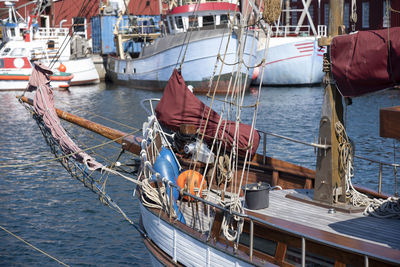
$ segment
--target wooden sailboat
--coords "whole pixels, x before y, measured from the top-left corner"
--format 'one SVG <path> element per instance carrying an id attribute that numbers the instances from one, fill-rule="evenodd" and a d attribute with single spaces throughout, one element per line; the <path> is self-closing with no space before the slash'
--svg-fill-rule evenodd
<path id="1" fill-rule="evenodd" d="M 220 115 L 197 99 L 188 88 L 179 71 L 175 70 L 168 83 L 161 100 L 149 100 L 149 118 L 143 125 L 143 137 L 137 137 L 83 119 L 59 110 L 50 111 L 40 107 L 41 96 L 36 96 L 35 109 L 30 108 L 52 150 L 69 172 L 99 195 L 103 201 L 125 215 L 105 192 L 100 180 L 92 178 L 99 170 L 128 179 L 136 185 L 136 193 L 140 200 L 140 225 L 135 225 L 140 233 L 155 265 L 210 266 L 251 266 L 255 265 L 308 266 L 400 266 L 400 221 L 389 216 L 399 216 L 397 207 L 397 213 L 382 215 L 383 207 L 373 206 L 369 213 L 365 208 L 371 208 L 372 198 L 378 198 L 395 207 L 399 204 L 399 200 L 371 190 L 356 187 L 351 184 L 352 162 L 351 144 L 343 128 L 342 95 L 346 90 L 333 84 L 332 65 L 326 64 L 327 78 L 320 127 L 320 142 L 313 144 L 318 154 L 316 171 L 256 153 L 263 133 L 252 126 L 240 124 L 240 117 L 222 117 L 229 112 L 223 110 Z M 54 130 L 59 124 L 45 123 L 50 117 L 47 112 L 53 114 L 112 140 L 122 145 L 122 151 L 128 151 L 140 156 L 141 168 L 137 177 L 126 172 L 122 173 L 116 169 L 117 163 L 106 166 L 96 163 L 75 146 L 61 134 L 52 137 L 49 132 L 63 133 L 62 129 Z M 226 102 L 234 109 L 244 108 L 237 90 L 233 90 L 232 100 Z M 354 195 L 361 199 L 362 204 L 355 200 Z M 40 88 L 40 94 L 47 90 Z M 337 38 L 332 43 L 338 45 Z M 153 101 L 159 101 L 156 107 Z"/>

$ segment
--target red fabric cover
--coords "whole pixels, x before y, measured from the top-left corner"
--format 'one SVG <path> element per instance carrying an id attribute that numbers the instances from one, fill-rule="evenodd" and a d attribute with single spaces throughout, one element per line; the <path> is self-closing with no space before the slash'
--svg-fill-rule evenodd
<path id="1" fill-rule="evenodd" d="M 155 110 L 157 118 L 162 124 L 172 128 L 177 128 L 182 124 L 188 124 L 195 125 L 203 131 L 208 113 L 211 109 L 198 99 L 187 87 L 183 78 L 179 72 L 175 69 L 164 90 L 163 95 Z M 207 143 L 211 143 L 215 135 L 220 117 L 218 113 L 213 110 L 211 110 L 207 127 L 205 131 L 206 136 L 205 138 Z M 235 122 L 228 120 L 224 136 L 223 132 L 224 121 L 218 131 L 218 138 L 221 139 L 228 140 L 226 149 L 231 150 L 235 132 Z M 240 123 L 238 143 L 240 149 L 244 149 L 248 147 L 251 131 L 251 126 Z M 259 143 L 260 136 L 258 132 L 253 128 L 253 146 L 251 152 L 251 156 L 256 153 Z M 242 150 L 239 150 L 239 154 L 244 155 L 246 151 Z"/>
<path id="2" fill-rule="evenodd" d="M 331 46 L 331 53 L 332 73 L 335 80 L 342 95 L 346 97 L 353 97 L 380 90 L 392 87 L 400 82 L 400 27 L 390 28 L 389 33 L 387 29 L 370 31 L 361 31 L 353 34 L 337 36 L 333 38 Z M 388 40 L 390 40 L 391 45 L 390 54 L 388 51 Z"/>

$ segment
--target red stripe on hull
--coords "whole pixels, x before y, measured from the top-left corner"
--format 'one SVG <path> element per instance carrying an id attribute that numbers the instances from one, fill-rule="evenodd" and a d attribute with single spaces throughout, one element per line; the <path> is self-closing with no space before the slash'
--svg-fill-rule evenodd
<path id="1" fill-rule="evenodd" d="M 306 55 L 296 56 L 287 58 L 274 61 L 268 62 L 265 64 L 267 65 L 283 61 L 292 59 L 299 58 L 303 57 L 312 56 L 312 54 L 308 54 Z"/>
<path id="2" fill-rule="evenodd" d="M 306 42 L 308 43 L 295 44 L 295 46 L 299 46 L 308 45 L 312 45 L 315 43 L 311 42 Z"/>

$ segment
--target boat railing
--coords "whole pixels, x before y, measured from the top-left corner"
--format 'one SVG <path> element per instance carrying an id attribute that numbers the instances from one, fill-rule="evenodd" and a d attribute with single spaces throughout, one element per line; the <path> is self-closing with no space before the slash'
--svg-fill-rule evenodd
<path id="1" fill-rule="evenodd" d="M 267 221 L 252 215 L 236 212 L 224 207 L 219 204 L 209 201 L 201 197 L 192 194 L 183 190 L 168 179 L 156 172 L 149 161 L 145 160 L 144 168 L 154 174 L 157 180 L 162 183 L 167 187 L 169 187 L 169 209 L 170 211 L 174 210 L 173 205 L 174 197 L 172 188 L 178 189 L 180 193 L 192 199 L 202 202 L 205 206 L 205 209 L 208 206 L 219 210 L 225 213 L 247 219 L 250 225 L 249 238 L 250 236 L 249 245 L 249 257 L 251 262 L 253 261 L 254 247 L 254 222 L 265 225 L 268 229 L 281 232 L 290 237 L 301 240 L 301 256 L 302 266 L 306 266 L 306 241 L 307 241 L 319 244 L 324 247 L 336 248 L 336 249 L 360 255 L 362 255 L 364 259 L 364 266 L 368 266 L 369 258 L 376 258 L 377 256 L 372 253 L 368 252 L 362 250 L 344 246 L 339 244 L 309 235 L 298 232 Z M 384 258 L 387 262 L 395 263 L 393 259 Z M 169 215 L 170 220 L 173 220 L 171 211 Z M 148 145 L 142 142 L 142 150 L 144 146 Z"/>
<path id="2" fill-rule="evenodd" d="M 327 150 L 332 146 L 326 144 L 326 140 L 323 143 L 321 139 L 319 143 L 311 142 L 313 143 L 306 142 L 289 137 L 269 132 L 260 130 L 257 132 L 262 133 L 263 161 L 264 165 L 266 161 L 267 141 L 267 137 L 268 135 L 282 139 L 292 142 L 308 146 L 314 147 L 314 149 L 318 149 Z M 395 185 L 395 191 L 394 193 L 396 197 L 398 195 L 397 186 L 397 168 L 400 167 L 400 164 L 394 163 L 389 163 L 381 161 L 368 158 L 362 156 L 354 155 L 354 157 L 372 163 L 377 164 L 379 167 L 378 189 L 378 193 L 382 193 L 383 166 L 385 166 L 393 168 L 394 179 Z"/>
<path id="3" fill-rule="evenodd" d="M 42 28 L 38 28 L 35 34 L 35 37 L 38 38 L 50 38 L 67 36 L 69 33 L 69 29 L 67 28 L 52 28 L 44 27 Z"/>
<path id="4" fill-rule="evenodd" d="M 272 36 L 278 37 L 297 36 L 310 36 L 311 29 L 310 25 L 304 25 L 299 27 L 299 30 L 297 30 L 298 26 L 294 25 L 274 25 L 276 26 L 272 26 Z"/>
<path id="5" fill-rule="evenodd" d="M 266 157 L 267 149 L 267 135 L 271 136 L 289 141 L 290 142 L 301 144 L 307 146 L 313 147 L 315 150 L 320 149 L 323 151 L 329 149 L 332 147 L 325 142 L 327 141 L 311 142 L 307 142 L 293 138 L 261 130 L 257 130 L 262 136 L 262 149 L 263 163 L 265 165 L 267 156 Z M 367 161 L 370 163 L 378 164 L 379 168 L 378 187 L 378 193 L 382 193 L 383 166 L 385 166 L 393 168 L 393 172 L 395 185 L 395 193 L 394 191 L 395 196 L 398 196 L 397 183 L 398 183 L 397 178 L 397 168 L 400 167 L 400 164 L 394 163 L 389 163 L 377 160 L 367 158 L 362 156 L 354 155 L 354 157 L 362 160 Z M 161 100 L 157 98 L 153 98 L 149 99 L 141 100 L 141 105 L 148 115 L 155 115 L 154 112 L 155 106 L 153 102 L 157 102 Z M 147 101 L 150 108 L 150 110 L 144 105 Z"/>
<path id="6" fill-rule="evenodd" d="M 192 0 L 183 0 L 182 3 L 182 5 L 187 5 L 198 4 L 198 1 Z M 202 0 L 201 3 L 220 2 L 227 2 L 224 0 L 225 1 L 218 0 Z M 229 0 L 231 1 L 227 1 L 233 4 L 236 4 L 236 1 L 232 0 Z"/>

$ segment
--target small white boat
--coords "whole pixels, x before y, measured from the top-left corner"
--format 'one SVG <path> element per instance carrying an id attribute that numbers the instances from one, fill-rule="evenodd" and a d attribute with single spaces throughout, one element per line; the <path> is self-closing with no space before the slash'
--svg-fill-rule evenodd
<path id="1" fill-rule="evenodd" d="M 27 57 L 6 57 L 0 56 L 0 91 L 23 90 L 27 89 L 28 82 L 32 72 L 32 66 L 30 62 Z M 55 71 L 50 77 L 51 83 L 50 83 L 53 88 L 62 89 L 64 90 L 70 88 L 70 83 L 73 77 L 73 74 L 65 72 Z"/>
<path id="2" fill-rule="evenodd" d="M 71 54 L 71 36 L 68 28 L 53 28 L 49 27 L 39 28 L 32 15 L 28 18 L 23 18 L 15 9 L 15 3 L 11 2 L 7 6 L 9 9 L 9 17 L 3 21 L 1 28 L 3 36 L 2 37 L 4 44 L 1 50 L 1 57 L 26 57 L 31 61 L 39 61 L 44 63 L 54 70 L 66 71 L 74 75 L 70 85 L 81 85 L 99 83 L 100 79 L 92 59 L 83 53 L 77 53 Z M 77 38 L 72 38 L 72 40 L 77 40 Z M 60 68 L 61 64 L 65 66 Z M 82 41 L 79 45 L 83 45 Z"/>

